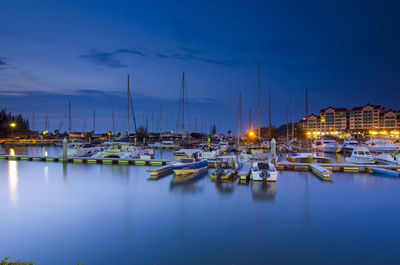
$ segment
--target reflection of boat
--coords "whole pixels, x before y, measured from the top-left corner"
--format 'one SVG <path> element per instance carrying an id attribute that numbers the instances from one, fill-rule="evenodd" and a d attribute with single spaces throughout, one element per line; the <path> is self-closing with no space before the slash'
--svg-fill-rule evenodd
<path id="1" fill-rule="evenodd" d="M 365 143 L 371 152 L 379 152 L 377 153 L 384 152 L 394 152 L 400 149 L 399 148 L 399 147 L 390 140 L 370 140 Z"/>
<path id="2" fill-rule="evenodd" d="M 316 140 L 314 144 L 313 143 L 313 148 L 316 149 L 321 152 L 332 153 L 336 153 L 340 151 L 341 150 L 341 146 L 336 142 L 338 141 L 325 139 L 323 140 Z"/>
<path id="3" fill-rule="evenodd" d="M 398 165 L 400 164 L 400 161 L 397 161 L 394 156 L 388 153 L 382 153 L 380 154 L 375 156 L 376 163 L 377 162 L 385 164 Z"/>
<path id="4" fill-rule="evenodd" d="M 371 164 L 375 162 L 373 157 L 369 151 L 368 148 L 364 147 L 355 147 L 352 152 L 351 156 L 350 157 L 346 157 L 345 159 L 347 162 L 359 164 Z"/>
<path id="5" fill-rule="evenodd" d="M 215 181 L 215 186 L 220 193 L 226 194 L 230 194 L 234 191 L 235 185 L 233 182 L 219 181 Z"/>
<path id="6" fill-rule="evenodd" d="M 277 184 L 273 182 L 265 183 L 267 182 L 252 182 L 251 186 L 252 194 L 253 199 L 259 201 L 263 200 L 268 201 L 275 200 L 276 196 L 277 188 Z"/>

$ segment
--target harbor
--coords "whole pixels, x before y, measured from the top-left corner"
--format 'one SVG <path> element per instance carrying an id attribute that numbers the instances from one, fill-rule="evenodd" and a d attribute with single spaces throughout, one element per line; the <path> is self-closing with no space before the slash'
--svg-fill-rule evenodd
<path id="1" fill-rule="evenodd" d="M 230 2 L 208 1 L 44 1 L 0 1 L 0 44 L 0 265 L 288 265 L 399 265 L 400 225 L 400 152 L 399 49 L 400 1 L 369 1 L 339 0 L 332 2 L 308 1 L 252 1 Z"/>

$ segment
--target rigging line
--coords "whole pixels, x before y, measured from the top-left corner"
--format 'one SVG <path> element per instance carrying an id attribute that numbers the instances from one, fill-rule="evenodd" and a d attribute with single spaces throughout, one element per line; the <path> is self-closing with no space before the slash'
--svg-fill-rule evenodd
<path id="1" fill-rule="evenodd" d="M 59 127 L 58 131 L 61 131 L 61 128 L 64 122 L 65 117 L 68 110 L 68 106 L 67 104 L 66 111 L 64 113 L 62 120 L 59 125 Z"/>

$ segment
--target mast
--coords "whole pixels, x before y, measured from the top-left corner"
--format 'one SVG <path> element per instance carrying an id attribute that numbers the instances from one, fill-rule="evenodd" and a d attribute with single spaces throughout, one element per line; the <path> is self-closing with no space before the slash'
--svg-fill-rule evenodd
<path id="1" fill-rule="evenodd" d="M 34 131 L 34 127 L 35 117 L 35 115 L 33 111 L 32 120 L 32 131 Z"/>
<path id="2" fill-rule="evenodd" d="M 154 112 L 150 113 L 152 114 L 151 118 L 152 126 L 152 132 L 154 132 Z"/>
<path id="3" fill-rule="evenodd" d="M 96 117 L 95 107 L 93 110 L 93 133 L 95 133 L 95 115 Z"/>
<path id="4" fill-rule="evenodd" d="M 286 144 L 288 144 L 289 140 L 288 141 L 289 137 L 289 110 L 287 110 L 287 117 L 286 132 Z"/>
<path id="5" fill-rule="evenodd" d="M 196 134 L 197 132 L 197 117 L 195 117 L 195 121 L 194 130 Z"/>
<path id="6" fill-rule="evenodd" d="M 162 139 L 162 121 L 163 117 L 162 114 L 163 110 L 163 106 L 161 103 L 161 109 L 160 124 L 160 136 Z"/>
<path id="7" fill-rule="evenodd" d="M 292 91 L 292 139 L 296 138 L 295 137 L 294 132 L 295 134 L 294 123 L 294 91 Z"/>
<path id="8" fill-rule="evenodd" d="M 46 111 L 45 118 L 45 130 L 48 131 L 48 115 Z"/>
<path id="9" fill-rule="evenodd" d="M 76 120 L 77 119 L 76 123 L 77 125 L 76 124 L 77 127 L 76 129 L 78 133 L 79 131 L 79 111 L 76 112 L 76 118 L 77 116 Z"/>
<path id="10" fill-rule="evenodd" d="M 306 132 L 308 129 L 308 88 L 306 88 Z"/>
<path id="11" fill-rule="evenodd" d="M 69 101 L 68 104 L 68 108 L 69 112 L 68 110 L 69 114 L 69 121 L 68 130 L 70 135 L 71 131 L 71 101 Z"/>
<path id="12" fill-rule="evenodd" d="M 112 119 L 113 133 L 113 142 L 115 139 L 115 127 L 114 114 L 114 110 L 112 110 Z"/>
<path id="13" fill-rule="evenodd" d="M 128 138 L 128 142 L 129 144 L 130 128 L 130 109 L 129 111 L 130 103 L 130 87 L 129 85 L 130 77 L 128 73 L 127 82 L 127 128 Z"/>
<path id="14" fill-rule="evenodd" d="M 182 74 L 182 139 L 184 139 L 184 71 Z"/>
<path id="15" fill-rule="evenodd" d="M 271 125 L 272 127 L 271 122 L 271 92 L 269 89 L 269 140 L 273 139 L 272 138 L 271 131 Z"/>
<path id="16" fill-rule="evenodd" d="M 238 120 L 237 137 L 237 146 L 241 145 L 240 144 L 241 125 L 241 91 L 239 94 L 238 111 Z"/>
<path id="17" fill-rule="evenodd" d="M 258 138 L 260 138 L 260 121 L 261 117 L 260 100 L 261 95 L 260 78 L 260 63 L 258 66 Z"/>

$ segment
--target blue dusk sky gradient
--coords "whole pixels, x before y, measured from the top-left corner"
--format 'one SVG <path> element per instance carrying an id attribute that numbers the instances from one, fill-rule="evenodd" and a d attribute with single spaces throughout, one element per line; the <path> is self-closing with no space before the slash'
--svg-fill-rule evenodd
<path id="1" fill-rule="evenodd" d="M 86 119 L 86 129 L 92 129 L 92 109 L 96 108 L 96 131 L 105 131 L 111 128 L 111 109 L 115 110 L 116 130 L 123 131 L 126 126 L 126 75 L 131 74 L 131 86 L 137 123 L 144 124 L 147 116 L 149 129 L 154 116 L 154 130 L 159 127 L 160 105 L 164 105 L 163 127 L 172 131 L 176 125 L 182 71 L 185 72 L 187 101 L 185 105 L 185 125 L 194 131 L 194 120 L 197 119 L 197 127 L 209 127 L 210 119 L 224 134 L 229 128 L 236 132 L 238 96 L 242 92 L 243 125 L 248 126 L 250 108 L 253 122 L 257 121 L 257 65 L 261 64 L 262 106 L 262 125 L 267 124 L 267 96 L 270 89 L 272 97 L 272 122 L 276 127 L 286 122 L 286 111 L 291 109 L 291 93 L 295 94 L 295 121 L 305 115 L 305 87 L 309 88 L 310 112 L 318 113 L 320 109 L 327 106 L 348 107 L 370 103 L 383 105 L 389 108 L 400 109 L 399 95 L 400 75 L 400 1 L 144 1 L 35 1 L 1 0 L 0 5 L 0 107 L 23 114 L 29 119 L 35 111 L 35 129 L 43 129 L 45 113 L 49 116 L 50 129 L 67 130 L 66 112 L 68 99 L 72 101 L 73 130 L 82 130 Z"/>

